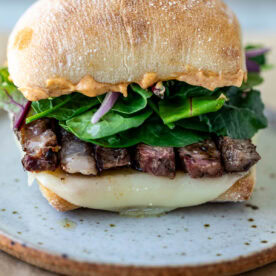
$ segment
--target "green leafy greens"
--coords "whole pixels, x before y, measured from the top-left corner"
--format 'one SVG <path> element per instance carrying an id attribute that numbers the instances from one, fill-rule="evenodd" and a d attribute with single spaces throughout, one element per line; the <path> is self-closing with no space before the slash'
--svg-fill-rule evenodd
<path id="1" fill-rule="evenodd" d="M 139 87 L 138 85 L 134 84 L 131 85 L 131 90 L 127 98 L 121 96 L 112 109 L 114 111 L 125 114 L 132 114 L 142 110 L 147 107 L 147 101 L 152 95 L 152 93 Z"/>
<path id="2" fill-rule="evenodd" d="M 154 146 L 164 146 L 181 147 L 201 141 L 214 134 L 219 135 L 225 135 L 238 139 L 245 139 L 252 138 L 257 131 L 267 126 L 267 120 L 264 114 L 264 108 L 259 91 L 255 90 L 256 86 L 262 83 L 263 79 L 260 74 L 250 72 L 248 76 L 248 81 L 239 88 L 235 87 L 225 87 L 211 91 L 202 87 L 194 86 L 178 81 L 167 81 L 163 82 L 165 89 L 164 99 L 161 99 L 149 90 L 143 89 L 138 84 L 133 84 L 128 87 L 128 97 L 120 96 L 112 109 L 95 124 L 90 123 L 92 116 L 97 111 L 103 100 L 104 96 L 90 98 L 78 93 L 33 102 L 31 111 L 26 119 L 26 123 L 30 123 L 40 118 L 47 117 L 56 119 L 63 128 L 72 133 L 80 139 L 91 143 L 113 148 L 134 146 L 139 143 L 144 143 Z M 0 72 L 0 107 L 10 112 L 18 112 L 19 105 L 27 102 L 9 78 L 8 70 L 4 67 Z M 265 54 L 251 58 L 263 69 L 267 66 Z M 259 48 L 251 45 L 247 50 Z"/>
<path id="3" fill-rule="evenodd" d="M 93 110 L 86 112 L 67 121 L 66 120 L 66 124 L 70 131 L 86 140 L 93 139 L 98 139 L 107 137 L 121 132 L 133 128 L 135 128 L 143 124 L 144 122 L 152 113 L 151 109 L 147 109 L 132 116 L 126 116 L 112 111 L 107 113 L 98 123 L 94 124 L 91 123 L 91 118 L 96 111 L 97 110 Z"/>
<path id="4" fill-rule="evenodd" d="M 79 93 L 74 93 L 70 95 L 61 96 L 56 98 L 37 101 L 32 103 L 32 107 L 35 114 L 30 116 L 26 120 L 26 122 L 29 123 L 38 119 L 45 117 L 54 118 L 60 121 L 66 121 L 87 111 L 93 107 L 99 104 L 98 98 L 90 98 L 83 95 Z"/>
<path id="5" fill-rule="evenodd" d="M 9 73 L 7 68 L 0 68 L 0 108 L 4 110 L 13 114 L 17 114 L 22 109 L 22 105 L 24 105 L 27 101 L 22 94 L 22 93 L 19 92 L 17 88 L 9 78 Z"/>
<path id="6" fill-rule="evenodd" d="M 267 120 L 264 114 L 264 106 L 261 100 L 260 93 L 259 91 L 253 90 L 249 92 L 243 92 L 235 87 L 231 87 L 226 93 L 229 99 L 229 100 L 219 112 L 200 116 L 200 120 L 206 124 L 209 128 L 209 132 L 219 135 L 229 136 L 236 139 L 245 139 L 252 138 L 258 130 L 267 127 Z"/>
<path id="7" fill-rule="evenodd" d="M 180 98 L 178 101 L 171 101 L 167 103 L 166 101 L 160 101 L 159 105 L 160 115 L 165 124 L 172 123 L 180 120 L 186 118 L 195 117 L 205 113 L 214 112 L 218 111 L 223 106 L 225 102 L 225 98 L 221 97 L 217 98 L 211 96 L 207 97 L 198 97 L 183 99 Z"/>

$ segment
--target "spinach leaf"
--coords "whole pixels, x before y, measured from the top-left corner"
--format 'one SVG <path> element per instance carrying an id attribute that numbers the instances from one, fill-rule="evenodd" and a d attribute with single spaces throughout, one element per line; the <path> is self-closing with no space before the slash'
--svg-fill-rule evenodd
<path id="1" fill-rule="evenodd" d="M 176 125 L 186 129 L 189 129 L 202 132 L 209 132 L 209 127 L 206 122 L 202 121 L 200 121 L 200 117 L 195 117 L 191 118 L 180 120 L 176 122 Z"/>
<path id="2" fill-rule="evenodd" d="M 35 112 L 35 114 L 28 117 L 26 121 L 28 123 L 43 117 L 47 117 L 54 118 L 60 121 L 65 121 L 87 111 L 99 103 L 98 98 L 91 98 L 83 95 L 79 93 L 74 93 L 70 95 L 66 95 L 51 99 L 47 99 L 38 101 L 32 103 L 32 107 Z"/>
<path id="3" fill-rule="evenodd" d="M 248 90 L 263 83 L 264 79 L 259 75 L 261 74 L 249 72 L 248 75 L 248 77 L 247 82 L 244 82 L 241 87 L 240 89 L 243 90 Z"/>
<path id="4" fill-rule="evenodd" d="M 32 109 L 34 110 L 35 114 L 30 116 L 26 119 L 26 123 L 29 123 L 38 119 L 45 117 L 51 117 L 51 113 L 57 110 L 58 110 L 59 113 L 59 108 L 68 103 L 71 99 L 70 97 L 62 96 L 52 99 L 48 99 L 37 101 L 32 103 Z"/>
<path id="5" fill-rule="evenodd" d="M 199 116 L 199 115 L 217 111 L 224 105 L 225 101 L 225 97 L 214 98 L 216 97 L 195 97 L 193 98 L 184 99 L 180 98 L 176 101 L 160 101 L 159 104 L 160 115 L 165 124 L 172 123 L 177 121 L 181 119 Z"/>
<path id="6" fill-rule="evenodd" d="M 171 147 L 183 147 L 203 140 L 207 138 L 208 134 L 196 132 L 191 130 L 181 128 L 176 126 L 174 129 L 170 129 L 165 125 L 162 122 L 158 117 L 154 116 L 148 120 L 142 126 L 139 130 L 140 141 L 144 143 L 152 146 Z"/>
<path id="7" fill-rule="evenodd" d="M 136 84 L 131 84 L 129 87 L 128 92 L 128 96 L 126 97 L 120 96 L 115 105 L 113 106 L 112 111 L 115 111 L 124 114 L 132 114 L 142 110 L 142 109 L 147 108 L 146 107 L 148 103 L 148 99 L 153 95 L 150 91 L 143 89 L 138 85 Z M 106 95 L 103 95 L 98 97 L 99 101 L 102 102 L 105 96 Z"/>
<path id="8" fill-rule="evenodd" d="M 211 91 L 205 88 L 198 86 L 193 86 L 183 82 L 177 81 L 168 81 L 163 83 L 163 84 L 166 88 L 167 94 L 167 99 L 174 100 L 172 99 L 179 100 L 180 98 L 185 99 L 192 97 L 214 96 L 218 97 L 221 93 L 218 92 L 218 90 Z"/>
<path id="9" fill-rule="evenodd" d="M 225 99 L 220 97 L 221 93 L 220 89 L 214 90 L 216 91 L 211 91 L 202 87 L 189 85 L 189 84 L 177 81 L 168 81 L 164 83 L 167 93 L 166 92 L 167 97 L 163 100 L 160 100 L 158 104 L 159 106 L 159 114 L 165 124 L 172 128 L 173 126 L 171 124 L 182 119 L 187 118 L 198 116 L 205 113 L 211 112 L 215 112 L 223 106 Z"/>
<path id="10" fill-rule="evenodd" d="M 193 97 L 208 96 L 212 94 L 212 92 L 204 88 L 197 86 L 193 86 L 183 82 L 177 81 L 165 81 L 167 82 L 163 82 L 163 84 L 166 88 L 166 99 L 170 99 L 181 98 L 187 99 L 189 97 Z"/>
<path id="11" fill-rule="evenodd" d="M 150 99 L 149 98 L 148 103 L 149 107 L 162 119 L 160 115 L 160 112 L 158 107 L 156 103 Z M 171 129 L 173 129 L 175 126 L 175 124 L 173 123 L 168 123 L 165 125 Z"/>
<path id="12" fill-rule="evenodd" d="M 238 89 L 231 88 L 228 93 L 229 100 L 221 110 L 215 113 L 206 114 L 200 116 L 200 120 L 206 123 L 209 128 L 209 132 L 215 133 L 218 135 L 226 135 L 236 139 L 245 139 L 252 138 L 258 130 L 267 127 L 267 120 L 264 114 L 264 105 L 262 102 L 259 91 L 253 90 L 249 92 L 245 93 Z"/>
<path id="13" fill-rule="evenodd" d="M 0 68 L 0 108 L 1 108 L 8 112 L 15 114 L 15 115 L 21 112 L 27 102 L 26 98 L 23 95 L 17 88 L 9 78 L 9 73 L 7 68 Z"/>
<path id="14" fill-rule="evenodd" d="M 172 131 L 166 126 L 165 126 L 159 118 L 155 114 L 143 124 L 139 127 L 120 132 L 114 135 L 113 135 L 99 139 L 93 139 L 88 135 L 83 135 L 82 130 L 78 131 L 78 130 L 67 125 L 61 124 L 61 126 L 68 130 L 82 140 L 95 144 L 97 144 L 106 147 L 118 148 L 123 147 L 129 147 L 135 145 L 139 143 L 145 143 L 152 146 L 160 146 L 181 147 L 201 141 L 210 136 L 207 134 L 185 129 L 179 127 L 175 127 Z"/>
<path id="15" fill-rule="evenodd" d="M 117 113 L 113 111 L 108 112 L 98 123 L 94 124 L 91 123 L 91 118 L 96 111 L 95 109 L 75 117 L 67 121 L 66 122 L 67 127 L 75 134 L 79 137 L 84 140 L 91 139 L 98 139 L 110 136 L 115 134 L 126 130 L 131 128 L 135 128 L 141 125 L 152 113 L 152 111 L 148 109 L 133 116 L 127 116 Z"/>

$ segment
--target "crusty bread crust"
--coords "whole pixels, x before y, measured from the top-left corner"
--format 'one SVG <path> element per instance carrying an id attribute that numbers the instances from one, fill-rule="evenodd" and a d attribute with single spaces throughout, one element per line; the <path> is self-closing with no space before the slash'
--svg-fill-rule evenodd
<path id="1" fill-rule="evenodd" d="M 40 190 L 43 196 L 48 200 L 49 204 L 53 207 L 58 211 L 62 212 L 71 211 L 80 208 L 80 207 L 70 203 L 62 198 L 41 184 L 39 183 Z"/>
<path id="2" fill-rule="evenodd" d="M 236 182 L 232 187 L 218 198 L 214 201 L 217 202 L 242 202 L 250 199 L 254 189 L 256 181 L 256 168 L 254 167 L 255 168 L 251 169 L 250 173 Z"/>
<path id="3" fill-rule="evenodd" d="M 232 187 L 213 202 L 242 202 L 248 200 L 252 194 L 255 184 L 255 168 L 250 171 L 250 173 L 237 181 Z M 40 189 L 44 197 L 48 200 L 49 204 L 53 207 L 58 211 L 64 212 L 74 210 L 82 207 L 70 203 L 63 199 L 53 192 L 41 184 L 39 182 Z"/>
<path id="4" fill-rule="evenodd" d="M 92 96 L 110 91 L 121 92 L 125 94 L 127 85 L 134 82 L 138 83 L 145 89 L 160 80 L 177 79 L 191 84 L 205 87 L 212 90 L 218 87 L 235 85 L 239 87 L 246 76 L 244 51 L 242 45 L 240 27 L 235 15 L 221 0 L 199 0 L 195 1 L 185 0 L 164 1 L 154 0 L 142 0 L 138 1 L 122 0 L 104 1 L 100 0 L 92 1 L 59 0 L 55 1 L 41 0 L 36 3 L 23 15 L 10 36 L 8 48 L 8 64 L 11 77 L 14 82 L 29 100 L 33 101 L 45 98 L 58 96 L 76 91 Z"/>

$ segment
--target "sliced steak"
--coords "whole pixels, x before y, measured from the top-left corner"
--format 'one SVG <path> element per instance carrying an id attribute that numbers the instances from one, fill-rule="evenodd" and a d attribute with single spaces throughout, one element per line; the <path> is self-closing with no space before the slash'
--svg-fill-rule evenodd
<path id="1" fill-rule="evenodd" d="M 136 154 L 135 158 L 138 166 L 143 172 L 146 172 L 156 176 L 163 176 L 168 177 L 172 179 L 175 177 L 176 166 L 175 165 L 175 155 L 173 147 L 154 147 L 143 144 L 139 144 L 136 149 Z"/>
<path id="2" fill-rule="evenodd" d="M 229 172 L 242 172 L 247 171 L 261 159 L 260 155 L 256 152 L 256 146 L 252 144 L 251 140 L 247 139 L 245 140 L 237 139 L 233 139 L 229 137 L 218 137 L 218 146 L 221 152 L 222 156 L 222 160 L 226 171 Z"/>
<path id="3" fill-rule="evenodd" d="M 189 175 L 193 178 L 198 178 L 206 176 L 211 177 L 217 177 L 223 175 L 223 170 L 220 153 L 216 147 L 215 143 L 210 140 L 206 140 L 206 141 L 194 144 L 184 147 L 177 149 L 179 156 L 180 164 L 183 170 L 188 172 Z"/>
<path id="4" fill-rule="evenodd" d="M 17 132 L 18 137 L 23 149 L 26 153 L 22 161 L 24 168 L 28 171 L 42 171 L 49 170 L 54 171 L 58 166 L 58 156 L 57 152 L 59 151 L 60 147 L 59 147 L 56 135 L 54 131 L 54 125 L 50 119 L 46 119 L 46 118 L 37 120 L 29 124 L 23 126 L 19 132 Z"/>
<path id="5" fill-rule="evenodd" d="M 97 175 L 98 171 L 97 169 L 96 162 L 93 151 L 93 145 L 82 141 L 70 133 L 62 129 L 61 132 L 61 146 L 60 157 L 61 167 L 65 172 L 73 174 L 76 173 L 80 173 L 84 175 Z"/>
<path id="6" fill-rule="evenodd" d="M 129 153 L 127 149 L 125 148 L 120 148 L 116 149 L 112 148 L 105 148 L 100 146 L 96 146 L 95 149 L 95 155 L 97 162 L 98 167 L 100 171 L 109 169 L 114 168 L 129 166 L 131 165 L 131 158 Z"/>
<path id="7" fill-rule="evenodd" d="M 27 171 L 35 172 L 42 171 L 54 171 L 57 169 L 58 159 L 57 154 L 53 153 L 52 151 L 48 151 L 47 156 L 48 157 L 45 157 L 37 158 L 31 155 L 26 154 L 23 158 L 22 161 L 22 163 L 24 167 Z"/>

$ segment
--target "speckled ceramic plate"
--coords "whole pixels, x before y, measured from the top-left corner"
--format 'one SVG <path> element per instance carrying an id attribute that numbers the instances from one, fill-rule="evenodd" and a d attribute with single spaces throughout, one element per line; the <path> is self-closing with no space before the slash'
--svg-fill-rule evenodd
<path id="1" fill-rule="evenodd" d="M 6 114 L 0 112 L 0 248 L 30 263 L 61 273 L 81 275 L 162 275 L 215 275 L 221 275 L 225 273 L 239 273 L 268 263 L 276 260 L 276 218 L 275 214 L 276 204 L 276 147 L 274 146 L 276 137 L 276 129 L 272 125 L 259 136 L 259 144 L 258 148 L 263 158 L 258 167 L 258 180 L 256 190 L 251 201 L 244 204 L 209 204 L 197 207 L 178 210 L 164 216 L 147 218 L 132 218 L 122 217 L 112 213 L 88 210 L 79 210 L 68 213 L 59 213 L 52 209 L 41 195 L 36 184 L 28 188 L 26 175 L 21 166 L 19 153 L 14 143 L 8 119 Z"/>

